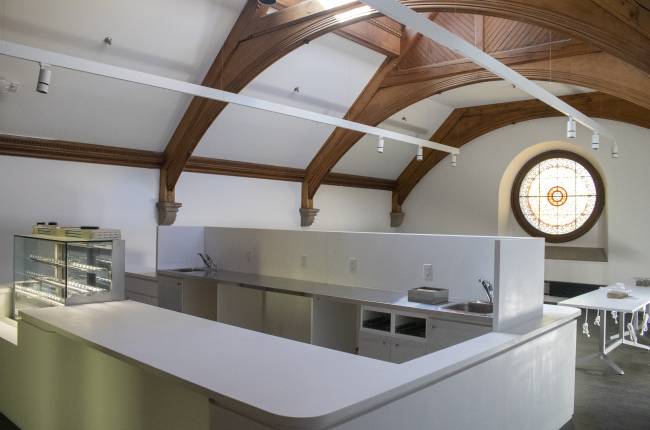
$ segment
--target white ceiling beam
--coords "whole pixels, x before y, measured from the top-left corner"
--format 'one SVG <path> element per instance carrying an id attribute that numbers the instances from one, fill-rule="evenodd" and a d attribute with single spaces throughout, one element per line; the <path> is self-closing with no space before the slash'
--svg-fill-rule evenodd
<path id="1" fill-rule="evenodd" d="M 361 0 L 365 3 L 385 15 L 413 30 L 418 32 L 436 42 L 460 54 L 505 80 L 513 84 L 518 88 L 566 115 L 572 117 L 578 122 L 600 135 L 615 140 L 613 134 L 602 125 L 579 111 L 535 83 L 520 74 L 460 37 L 422 15 L 394 0 Z"/>
<path id="2" fill-rule="evenodd" d="M 323 114 L 243 95 L 138 71 L 31 47 L 0 40 L 0 54 L 25 60 L 37 62 L 68 69 L 163 89 L 218 101 L 275 113 L 333 126 L 410 144 L 425 147 L 452 154 L 458 154 L 460 149 L 420 138 Z"/>

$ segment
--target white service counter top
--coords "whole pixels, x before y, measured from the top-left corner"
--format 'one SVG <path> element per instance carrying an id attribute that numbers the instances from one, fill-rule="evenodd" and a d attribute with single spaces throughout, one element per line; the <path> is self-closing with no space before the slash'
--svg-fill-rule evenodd
<path id="1" fill-rule="evenodd" d="M 545 305 L 543 318 L 520 327 L 515 333 L 491 333 L 402 364 L 394 364 L 305 344 L 130 301 L 121 301 L 77 306 L 24 310 L 23 315 L 24 322 L 85 343 L 117 357 L 172 377 L 211 398 L 218 405 L 276 428 L 321 429 L 342 422 L 393 401 L 533 339 L 572 321 L 581 314 L 577 309 Z"/>
<path id="2" fill-rule="evenodd" d="M 221 270 L 213 272 L 204 271 L 186 272 L 180 272 L 172 270 L 158 270 L 160 275 L 189 279 L 211 280 L 215 281 L 215 285 L 219 282 L 235 284 L 246 287 L 311 297 L 316 296 L 338 301 L 370 306 L 377 306 L 429 315 L 441 318 L 486 325 L 492 325 L 492 316 L 483 314 L 473 314 L 445 309 L 440 305 L 431 305 L 408 301 L 407 294 L 403 292 L 339 285 L 327 283 L 230 271 Z M 476 288 L 482 292 L 482 287 L 477 283 Z"/>

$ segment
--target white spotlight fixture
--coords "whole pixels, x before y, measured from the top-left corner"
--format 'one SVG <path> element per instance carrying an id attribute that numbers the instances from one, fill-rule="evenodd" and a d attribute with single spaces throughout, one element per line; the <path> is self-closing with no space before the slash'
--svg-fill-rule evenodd
<path id="1" fill-rule="evenodd" d="M 619 158 L 619 148 L 617 142 L 614 142 L 611 153 L 612 158 L 616 159 Z"/>
<path id="2" fill-rule="evenodd" d="M 416 158 L 417 161 L 422 161 L 423 159 L 423 149 L 422 145 L 418 145 L 417 153 Z"/>
<path id="3" fill-rule="evenodd" d="M 592 135 L 591 146 L 593 150 L 598 150 L 600 145 L 600 137 L 598 133 L 596 132 L 595 131 Z"/>
<path id="4" fill-rule="evenodd" d="M 384 151 L 384 137 L 382 136 L 378 136 L 377 151 L 379 153 L 383 153 Z"/>
<path id="5" fill-rule="evenodd" d="M 452 167 L 456 167 L 457 165 L 457 154 L 452 154 L 451 159 L 451 163 Z"/>
<path id="6" fill-rule="evenodd" d="M 573 139 L 576 138 L 576 123 L 575 119 L 571 116 L 569 116 L 567 123 L 567 138 Z"/>
<path id="7" fill-rule="evenodd" d="M 44 63 L 40 63 L 40 68 L 38 78 L 37 88 L 36 89 L 38 93 L 47 94 L 49 90 L 49 86 L 51 78 L 52 71 L 49 65 Z"/>

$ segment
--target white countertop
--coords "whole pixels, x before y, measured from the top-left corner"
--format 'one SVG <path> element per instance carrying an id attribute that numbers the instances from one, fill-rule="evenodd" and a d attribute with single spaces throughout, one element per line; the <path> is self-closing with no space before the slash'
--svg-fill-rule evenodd
<path id="1" fill-rule="evenodd" d="M 575 307 L 589 309 L 600 309 L 609 311 L 628 312 L 626 313 L 637 311 L 650 303 L 650 287 L 625 286 L 632 291 L 631 296 L 621 299 L 613 299 L 607 297 L 607 291 L 608 287 L 604 287 L 558 303 L 558 305 Z"/>
<path id="2" fill-rule="evenodd" d="M 215 400 L 217 404 L 277 428 L 320 429 L 342 422 L 431 384 L 566 323 L 579 316 L 579 310 L 545 305 L 543 318 L 520 327 L 516 333 L 490 333 L 402 364 L 394 364 L 336 351 L 243 329 L 131 301 L 123 301 L 64 307 L 23 310 L 23 321 L 99 348 L 103 351 L 172 377 Z"/>

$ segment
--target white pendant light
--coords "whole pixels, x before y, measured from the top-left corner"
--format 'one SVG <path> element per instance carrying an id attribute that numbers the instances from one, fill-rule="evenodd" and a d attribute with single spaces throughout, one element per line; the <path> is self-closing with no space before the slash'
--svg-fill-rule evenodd
<path id="1" fill-rule="evenodd" d="M 378 136 L 377 151 L 379 153 L 383 153 L 384 151 L 384 137 L 382 136 Z"/>
<path id="2" fill-rule="evenodd" d="M 612 147 L 611 156 L 615 159 L 619 158 L 619 148 L 617 142 L 615 141 Z"/>
<path id="3" fill-rule="evenodd" d="M 417 153 L 416 158 L 417 161 L 422 161 L 423 159 L 423 149 L 422 145 L 418 145 Z"/>
<path id="4" fill-rule="evenodd" d="M 36 89 L 38 93 L 47 94 L 49 90 L 49 86 L 52 72 L 49 64 L 40 63 L 37 86 Z"/>
<path id="5" fill-rule="evenodd" d="M 598 150 L 600 146 L 600 137 L 598 133 L 594 132 L 592 135 L 591 146 L 593 150 Z"/>
<path id="6" fill-rule="evenodd" d="M 567 138 L 573 139 L 576 138 L 576 123 L 575 119 L 571 116 L 569 116 L 567 123 Z"/>

